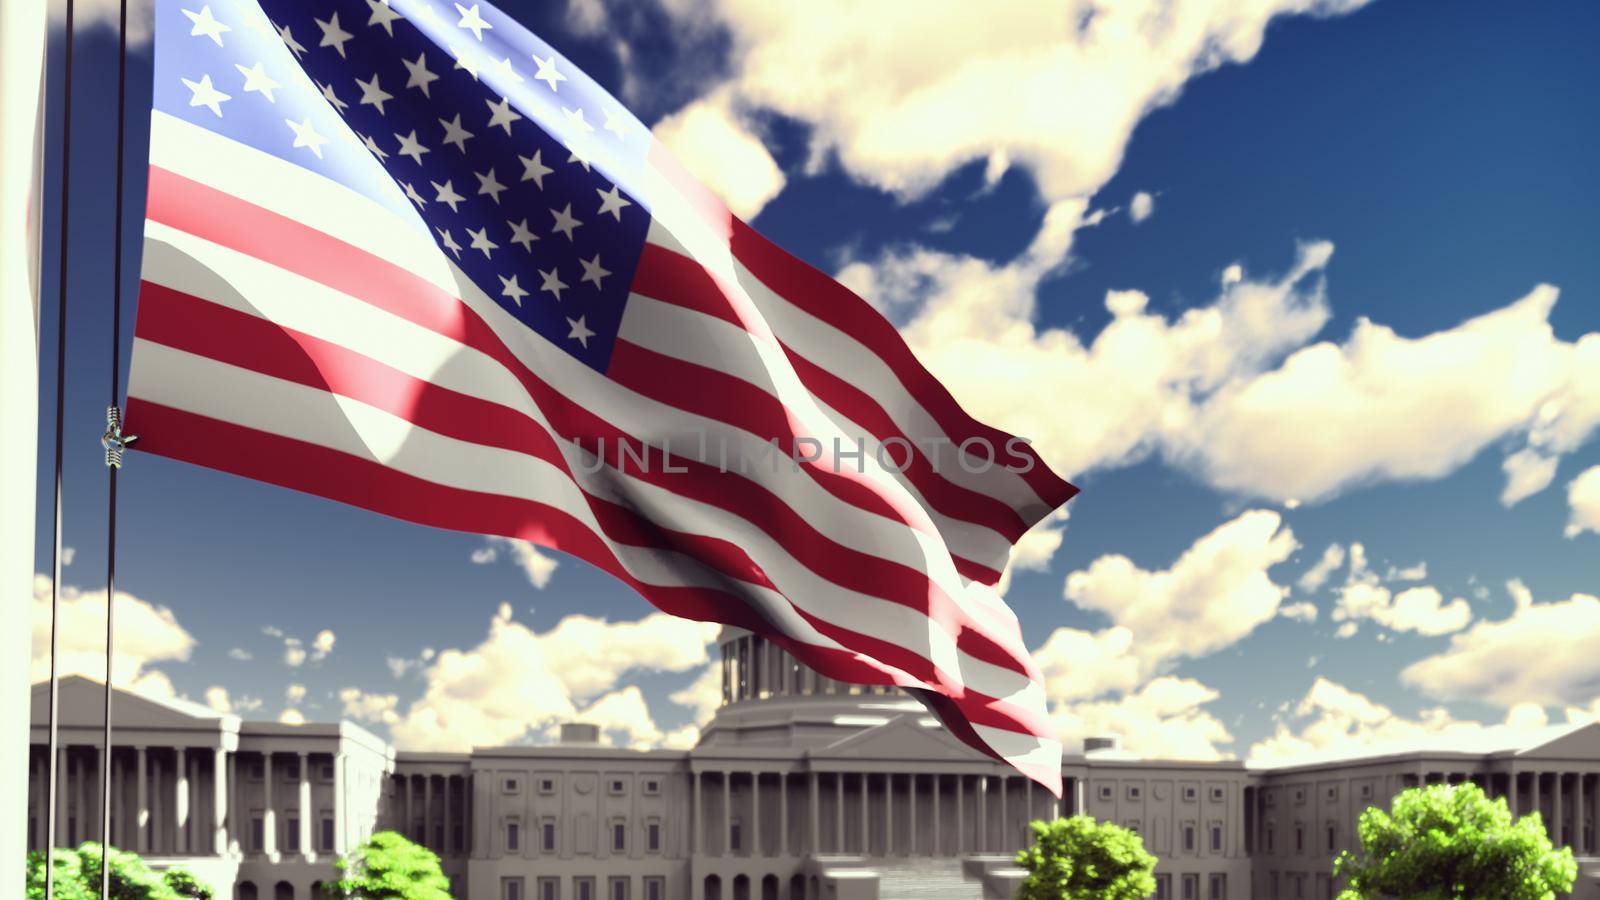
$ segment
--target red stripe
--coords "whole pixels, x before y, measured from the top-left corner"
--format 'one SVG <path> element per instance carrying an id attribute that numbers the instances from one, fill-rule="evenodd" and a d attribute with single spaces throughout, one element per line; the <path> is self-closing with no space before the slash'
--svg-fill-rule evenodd
<path id="1" fill-rule="evenodd" d="M 640 581 L 627 572 L 610 548 L 588 526 L 560 508 L 520 498 L 447 487 L 351 454 L 129 397 L 127 422 L 141 431 L 141 450 L 331 499 L 411 522 L 466 532 L 497 534 L 529 541 L 576 556 L 621 579 L 666 612 L 698 620 L 730 623 L 771 635 L 773 630 L 738 593 L 699 588 L 661 586 Z M 968 719 L 1003 730 L 1027 733 L 1046 724 L 1013 705 L 970 690 L 957 700 Z M 648 523 L 620 521 L 629 514 L 623 509 L 614 522 L 602 518 L 602 528 L 619 544 L 652 549 L 672 549 L 671 534 Z M 859 663 L 844 680 L 915 685 Z M 931 663 L 902 647 L 887 645 L 892 655 L 931 671 Z M 793 641 L 809 666 L 818 648 Z M 886 655 L 871 654 L 902 671 L 911 671 Z M 832 666 L 848 665 L 836 650 Z M 936 685 L 944 679 L 923 679 Z"/>
<path id="2" fill-rule="evenodd" d="M 459 300 L 400 267 L 316 231 L 300 223 L 154 166 L 149 185 L 149 217 L 317 281 L 479 350 L 515 374 L 541 403 L 551 391 L 535 392 L 542 385 L 478 315 Z M 983 625 L 943 598 L 930 594 L 928 599 L 945 602 L 927 610 L 965 652 L 994 664 L 1035 677 L 1030 658 L 1007 651 L 1003 641 L 986 636 Z M 742 571 L 750 565 L 747 560 L 734 567 Z"/>
<path id="3" fill-rule="evenodd" d="M 355 399 L 446 437 L 530 455 L 556 466 L 579 487 L 552 435 L 536 420 L 516 410 L 416 378 L 337 344 L 147 281 L 141 287 L 137 334 L 140 338 L 279 379 Z M 926 615 L 951 602 L 922 571 L 847 547 L 825 536 L 758 481 L 695 461 L 672 456 L 627 473 L 681 496 L 725 510 L 767 534 L 799 564 L 841 588 L 906 606 Z M 564 439 L 574 441 L 626 471 L 628 467 L 619 445 L 627 444 L 636 459 L 657 457 L 642 443 L 528 374 L 528 393 Z M 1013 671 L 1025 672 L 1001 646 L 968 637 L 972 655 Z M 742 552 L 724 573 L 747 580 L 754 565 Z M 754 583 L 776 590 L 763 575 Z"/>
<path id="4" fill-rule="evenodd" d="M 745 223 L 734 218 L 731 244 L 733 255 L 763 284 L 797 307 L 846 334 L 883 359 L 910 394 L 922 405 L 951 439 L 958 444 L 970 438 L 980 438 L 1002 448 L 1012 436 L 976 421 L 965 412 L 942 384 L 924 369 L 891 323 L 874 308 L 838 282 L 776 246 Z M 1030 447 L 1023 452 L 1036 463 L 1030 471 L 1021 474 L 1042 500 L 1041 517 L 1076 494 L 1078 489 L 1055 475 Z"/>

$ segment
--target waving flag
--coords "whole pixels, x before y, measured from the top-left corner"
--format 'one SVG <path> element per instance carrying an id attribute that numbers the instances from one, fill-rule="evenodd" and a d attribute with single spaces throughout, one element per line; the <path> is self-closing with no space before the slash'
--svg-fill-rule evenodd
<path id="1" fill-rule="evenodd" d="M 992 589 L 1017 538 L 1074 493 L 1021 441 L 971 420 L 868 303 L 762 238 L 686 174 L 633 115 L 546 44 L 490 5 L 414 0 L 158 0 L 144 265 L 127 418 L 139 449 L 278 484 L 427 525 L 520 538 L 573 554 L 614 574 L 671 614 L 751 628 L 833 679 L 908 688 L 961 738 L 1059 792 L 1059 749 L 1017 621 Z"/>

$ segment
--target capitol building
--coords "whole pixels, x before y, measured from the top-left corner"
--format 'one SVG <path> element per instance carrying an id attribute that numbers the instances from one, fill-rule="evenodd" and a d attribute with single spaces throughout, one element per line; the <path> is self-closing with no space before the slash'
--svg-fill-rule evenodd
<path id="1" fill-rule="evenodd" d="M 595 726 L 568 723 L 553 746 L 478 747 L 467 753 L 404 753 L 350 722 L 296 725 L 242 720 L 195 704 L 117 693 L 112 756 L 112 841 L 161 867 L 182 864 L 234 900 L 310 900 L 333 875 L 332 860 L 378 830 L 395 829 L 437 852 L 460 900 L 899 900 L 1009 897 L 1022 877 L 1009 858 L 1029 841 L 1029 821 L 1081 812 L 1135 829 L 1159 859 L 1157 897 L 1163 900 L 1332 900 L 1332 858 L 1353 844 L 1359 813 L 1416 784 L 1474 782 L 1521 813 L 1539 811 L 1557 844 L 1570 845 L 1581 866 L 1576 898 L 1600 900 L 1600 723 L 1529 730 L 1510 738 L 1459 739 L 1258 769 L 1237 761 L 1199 762 L 1134 758 L 1105 737 L 1063 757 L 1064 800 L 961 744 L 900 691 L 848 685 L 819 676 L 759 637 L 728 628 L 720 638 L 724 701 L 693 750 L 633 751 L 602 746 Z M 58 844 L 99 839 L 101 683 L 70 676 L 60 684 Z M 30 848 L 44 846 L 47 693 L 35 686 L 28 809 Z"/>

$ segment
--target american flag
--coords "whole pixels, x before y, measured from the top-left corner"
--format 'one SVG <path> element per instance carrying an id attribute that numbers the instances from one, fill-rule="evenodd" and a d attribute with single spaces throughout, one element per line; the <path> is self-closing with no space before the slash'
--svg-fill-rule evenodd
<path id="1" fill-rule="evenodd" d="M 431 0 L 158 0 L 147 220 L 127 419 L 139 449 L 292 488 L 428 525 L 527 540 L 575 555 L 623 579 L 665 612 L 753 629 L 831 679 L 907 688 L 958 737 L 1060 793 L 1060 748 L 1017 620 L 994 590 L 1015 540 L 1075 493 L 1021 441 L 972 420 L 870 304 L 757 234 L 684 171 L 631 113 L 547 44 L 491 5 Z"/>

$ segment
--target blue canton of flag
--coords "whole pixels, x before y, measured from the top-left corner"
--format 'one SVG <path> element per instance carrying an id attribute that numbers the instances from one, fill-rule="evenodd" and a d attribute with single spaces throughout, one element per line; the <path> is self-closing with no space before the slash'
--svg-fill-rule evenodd
<path id="1" fill-rule="evenodd" d="M 198 37 L 156 57 L 154 107 L 331 178 L 394 208 L 410 206 L 436 242 L 481 290 L 555 345 L 602 372 L 608 364 L 649 222 L 647 206 L 621 185 L 636 177 L 652 140 L 647 129 L 594 82 L 521 26 L 487 5 L 413 0 L 334 0 L 312 4 L 296 0 L 214 0 L 201 4 L 158 3 L 163 26 Z M 368 159 L 377 159 L 389 179 L 374 170 Z"/>

